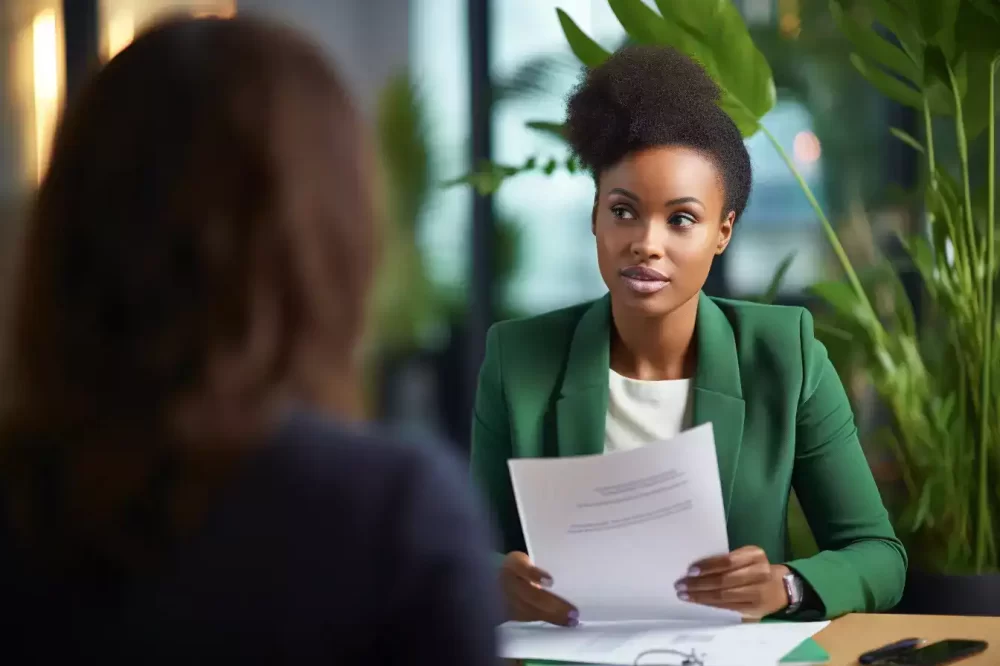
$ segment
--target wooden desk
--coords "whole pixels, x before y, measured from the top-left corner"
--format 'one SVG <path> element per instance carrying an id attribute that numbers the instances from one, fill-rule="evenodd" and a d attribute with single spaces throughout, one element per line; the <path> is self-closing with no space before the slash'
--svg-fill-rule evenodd
<path id="1" fill-rule="evenodd" d="M 865 652 L 904 638 L 917 637 L 932 642 L 949 638 L 986 640 L 991 644 L 985 653 L 957 662 L 957 666 L 983 666 L 1000 664 L 1000 617 L 913 616 L 905 615 L 852 614 L 834 621 L 814 638 L 830 655 L 830 666 L 856 666 L 858 656 Z"/>

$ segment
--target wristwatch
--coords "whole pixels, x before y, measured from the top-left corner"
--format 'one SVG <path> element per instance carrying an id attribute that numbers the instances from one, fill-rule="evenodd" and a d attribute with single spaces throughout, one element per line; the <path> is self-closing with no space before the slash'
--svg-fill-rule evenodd
<path id="1" fill-rule="evenodd" d="M 804 596 L 804 585 L 802 580 L 799 575 L 794 572 L 790 572 L 782 577 L 782 582 L 788 598 L 789 604 L 784 610 L 784 614 L 789 615 L 794 614 L 801 606 Z"/>

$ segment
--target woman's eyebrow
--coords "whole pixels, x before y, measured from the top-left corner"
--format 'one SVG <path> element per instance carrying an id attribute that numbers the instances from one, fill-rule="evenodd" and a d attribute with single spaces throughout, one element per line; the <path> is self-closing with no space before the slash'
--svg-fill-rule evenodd
<path id="1" fill-rule="evenodd" d="M 626 189 L 618 187 L 610 189 L 609 194 L 618 194 L 630 199 L 631 199 L 637 203 L 641 201 L 639 196 L 632 192 Z"/>
<path id="2" fill-rule="evenodd" d="M 672 199 L 666 202 L 666 206 L 674 206 L 689 203 L 696 203 L 704 207 L 704 203 L 697 198 L 692 196 L 686 196 L 688 197 L 683 197 Z"/>

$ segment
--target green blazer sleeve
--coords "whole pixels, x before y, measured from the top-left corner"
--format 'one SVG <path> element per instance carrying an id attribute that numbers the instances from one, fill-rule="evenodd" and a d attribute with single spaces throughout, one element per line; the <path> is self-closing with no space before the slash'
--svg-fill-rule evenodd
<path id="1" fill-rule="evenodd" d="M 495 325 L 488 331 L 485 356 L 480 371 L 474 411 L 471 458 L 472 475 L 477 485 L 485 491 L 487 500 L 497 521 L 504 553 L 514 550 L 524 550 L 523 538 L 506 461 L 513 457 L 509 417 L 502 383 L 499 333 Z"/>
<path id="2" fill-rule="evenodd" d="M 897 604 L 904 586 L 907 562 L 905 550 L 895 535 L 859 441 L 849 400 L 823 345 L 814 337 L 812 316 L 803 310 L 801 325 L 804 376 L 796 423 L 796 452 L 792 477 L 793 485 L 821 551 L 812 557 L 786 563 L 807 581 L 823 603 L 825 617 L 836 617 L 847 612 L 887 610 Z"/>

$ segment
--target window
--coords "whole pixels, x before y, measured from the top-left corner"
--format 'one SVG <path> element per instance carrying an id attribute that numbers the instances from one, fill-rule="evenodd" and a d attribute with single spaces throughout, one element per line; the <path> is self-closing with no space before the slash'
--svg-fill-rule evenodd
<path id="1" fill-rule="evenodd" d="M 532 155 L 565 159 L 569 151 L 559 140 L 525 128 L 525 122 L 536 120 L 561 122 L 565 115 L 565 99 L 581 74 L 581 67 L 570 52 L 557 19 L 556 8 L 564 9 L 584 31 L 611 50 L 621 43 L 625 36 L 606 0 L 505 0 L 492 3 L 492 63 L 495 82 L 516 81 L 536 72 L 534 86 L 518 95 L 507 94 L 496 103 L 494 111 L 494 159 L 501 163 L 519 164 Z M 521 175 L 504 184 L 496 198 L 496 210 L 499 223 L 513 225 L 518 229 L 517 266 L 506 293 L 509 309 L 518 314 L 532 314 L 576 303 L 599 296 L 606 291 L 597 268 L 590 218 L 595 187 L 588 175 L 570 174 L 561 168 L 551 176 L 535 173 Z"/>
<path id="2" fill-rule="evenodd" d="M 470 103 L 466 0 L 411 0 L 411 71 L 426 117 L 433 177 L 442 182 L 466 174 L 469 170 Z M 419 225 L 420 243 L 431 279 L 440 286 L 457 290 L 464 289 L 468 267 L 472 190 L 465 185 L 448 188 L 436 188 L 431 194 Z"/>
<path id="3" fill-rule="evenodd" d="M 782 283 L 781 295 L 795 294 L 822 278 L 827 246 L 815 214 L 788 167 L 765 136 L 759 132 L 746 142 L 753 166 L 754 183 L 747 209 L 735 229 L 732 243 L 727 251 L 726 281 L 729 292 L 736 297 L 754 297 L 764 293 L 783 259 L 790 254 L 795 255 Z M 811 118 L 807 109 L 797 102 L 781 100 L 762 121 L 792 157 L 801 173 L 822 205 L 822 148 L 813 130 Z"/>

